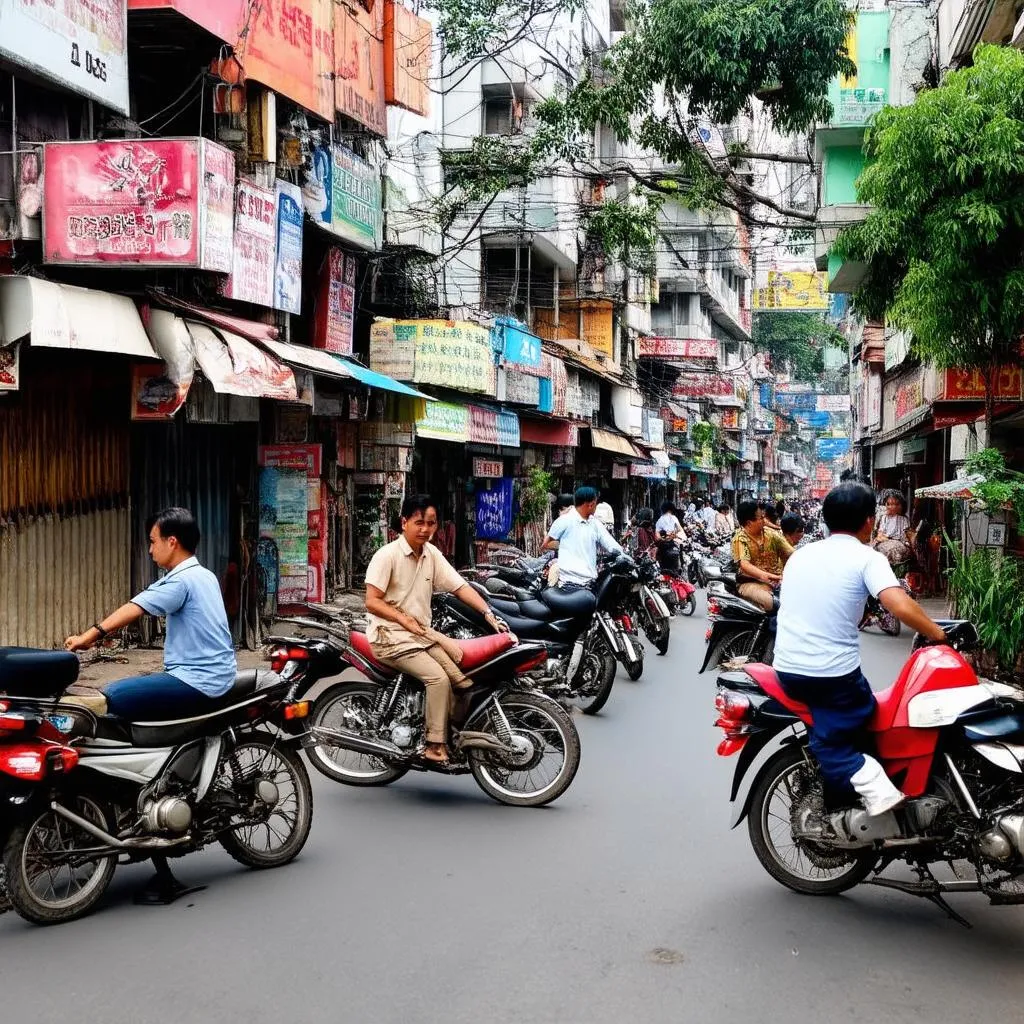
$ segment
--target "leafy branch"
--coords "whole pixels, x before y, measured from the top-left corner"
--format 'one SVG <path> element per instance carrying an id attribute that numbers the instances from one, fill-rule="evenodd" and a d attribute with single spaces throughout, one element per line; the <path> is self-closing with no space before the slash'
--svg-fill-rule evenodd
<path id="1" fill-rule="evenodd" d="M 996 449 L 989 447 L 981 450 L 967 458 L 965 465 L 968 473 L 977 475 L 981 479 L 971 487 L 976 500 L 989 514 L 1006 509 L 1012 510 L 1018 524 L 1024 523 L 1024 474 L 1007 467 L 1004 455 Z"/>

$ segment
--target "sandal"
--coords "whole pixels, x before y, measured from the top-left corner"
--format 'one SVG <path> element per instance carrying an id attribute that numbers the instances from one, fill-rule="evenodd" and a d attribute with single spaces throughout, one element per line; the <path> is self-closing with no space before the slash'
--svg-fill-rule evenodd
<path id="1" fill-rule="evenodd" d="M 449 761 L 448 751 L 444 744 L 428 744 L 421 755 L 424 760 L 434 764 L 447 765 Z"/>

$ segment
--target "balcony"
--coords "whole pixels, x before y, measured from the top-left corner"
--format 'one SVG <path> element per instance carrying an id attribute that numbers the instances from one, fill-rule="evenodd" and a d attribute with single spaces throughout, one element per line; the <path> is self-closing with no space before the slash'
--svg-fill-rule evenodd
<path id="1" fill-rule="evenodd" d="M 863 222 L 872 208 L 865 204 L 849 203 L 821 207 L 818 211 L 815 232 L 815 251 L 816 265 L 819 270 L 828 270 L 829 276 L 828 291 L 835 293 L 852 293 L 860 286 L 866 273 L 866 265 L 854 262 L 844 263 L 830 252 L 841 230 L 851 224 Z"/>
<path id="2" fill-rule="evenodd" d="M 740 307 L 737 296 L 724 286 L 721 275 L 713 271 L 703 269 L 698 272 L 698 284 L 699 290 L 706 300 L 710 317 L 738 341 L 749 341 L 751 324 L 750 311 Z"/>

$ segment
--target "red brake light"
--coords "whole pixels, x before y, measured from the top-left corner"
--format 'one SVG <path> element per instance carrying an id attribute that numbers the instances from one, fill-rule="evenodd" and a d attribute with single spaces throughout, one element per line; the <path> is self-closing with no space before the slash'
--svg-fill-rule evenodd
<path id="1" fill-rule="evenodd" d="M 740 750 L 745 744 L 748 738 L 745 735 L 737 738 L 727 738 L 722 740 L 717 747 L 717 754 L 720 756 L 730 756 Z"/>
<path id="2" fill-rule="evenodd" d="M 708 615 L 716 615 L 720 614 L 721 608 L 718 602 L 712 598 L 707 599 L 707 609 Z"/>
<path id="3" fill-rule="evenodd" d="M 516 674 L 523 674 L 542 665 L 547 659 L 547 650 L 540 650 L 536 655 L 516 667 L 515 670 Z"/>
<path id="4" fill-rule="evenodd" d="M 747 696 L 729 690 L 719 689 L 715 698 L 715 708 L 722 719 L 733 722 L 740 722 L 748 717 L 751 707 L 751 702 Z"/>
<path id="5" fill-rule="evenodd" d="M 633 631 L 633 626 L 631 616 L 627 614 L 624 614 L 621 619 L 623 627 L 626 631 L 630 633 Z"/>
<path id="6" fill-rule="evenodd" d="M 291 647 L 280 646 L 271 651 L 269 657 L 271 668 L 275 673 L 280 673 L 289 661 L 308 661 L 310 656 L 307 649 L 295 646 Z"/>
<path id="7" fill-rule="evenodd" d="M 25 718 L 19 715 L 15 714 L 0 713 L 0 732 L 7 732 L 24 731 L 27 726 L 27 722 Z"/>

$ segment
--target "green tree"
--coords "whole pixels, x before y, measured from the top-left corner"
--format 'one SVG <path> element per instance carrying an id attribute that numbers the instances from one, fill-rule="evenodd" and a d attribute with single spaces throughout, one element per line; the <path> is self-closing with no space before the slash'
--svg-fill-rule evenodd
<path id="1" fill-rule="evenodd" d="M 857 184 L 858 199 L 874 207 L 864 222 L 843 230 L 834 249 L 841 258 L 866 263 L 869 272 L 853 301 L 869 318 L 884 318 L 912 334 L 915 353 L 941 368 L 962 367 L 981 370 L 986 383 L 985 416 L 988 429 L 992 427 L 994 380 L 1000 365 L 1017 359 L 1024 322 L 1024 54 L 1015 49 L 981 45 L 974 53 L 974 66 L 949 73 L 938 87 L 921 92 L 910 106 L 882 110 L 865 140 L 868 163 Z"/>
<path id="2" fill-rule="evenodd" d="M 820 381 L 824 375 L 824 352 L 826 348 L 846 348 L 846 340 L 834 325 L 828 323 L 823 314 L 790 310 L 756 311 L 753 322 L 753 344 L 756 349 L 770 356 L 774 368 L 780 370 L 787 365 L 795 380 L 813 383 Z"/>
<path id="3" fill-rule="evenodd" d="M 436 12 L 450 82 L 459 80 L 461 65 L 501 54 L 506 60 L 514 43 L 529 37 L 573 85 L 532 109 L 534 127 L 528 141 L 510 140 L 475 148 L 461 170 L 471 171 L 484 188 L 514 181 L 525 187 L 523 174 L 537 176 L 561 160 L 583 173 L 608 174 L 609 168 L 594 161 L 594 127 L 607 125 L 623 143 L 632 142 L 660 157 L 668 171 L 639 168 L 625 161 L 615 169 L 634 178 L 634 200 L 595 219 L 597 239 L 615 248 L 632 235 L 648 236 L 658 197 L 670 196 L 691 208 L 707 210 L 725 206 L 749 216 L 752 205 L 761 204 L 789 226 L 813 222 L 814 214 L 790 208 L 756 191 L 738 162 L 752 155 L 732 150 L 724 159 L 712 154 L 696 132 L 701 118 L 724 125 L 749 108 L 755 95 L 762 100 L 781 131 L 802 130 L 831 115 L 827 86 L 838 75 L 856 72 L 844 46 L 852 17 L 843 0 L 626 0 L 629 31 L 605 52 L 584 54 L 582 66 L 566 67 L 534 29 L 563 13 L 578 14 L 584 0 L 426 0 L 426 6 Z M 469 187 L 463 173 L 444 198 L 448 214 L 464 195 L 467 202 L 480 201 L 480 189 Z M 642 244 L 636 252 L 641 260 L 649 258 L 650 248 Z"/>

